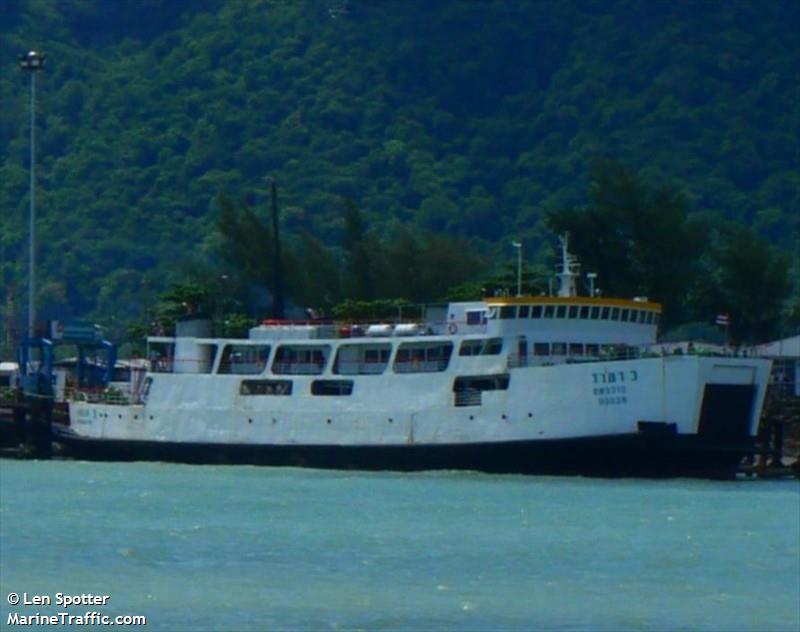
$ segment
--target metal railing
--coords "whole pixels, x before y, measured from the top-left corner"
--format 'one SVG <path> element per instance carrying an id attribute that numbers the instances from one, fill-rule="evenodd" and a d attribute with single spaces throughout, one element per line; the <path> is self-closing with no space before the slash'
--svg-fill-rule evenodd
<path id="1" fill-rule="evenodd" d="M 457 407 L 474 406 L 478 406 L 482 405 L 482 391 L 476 390 L 467 390 L 465 391 L 454 392 L 454 405 Z"/>

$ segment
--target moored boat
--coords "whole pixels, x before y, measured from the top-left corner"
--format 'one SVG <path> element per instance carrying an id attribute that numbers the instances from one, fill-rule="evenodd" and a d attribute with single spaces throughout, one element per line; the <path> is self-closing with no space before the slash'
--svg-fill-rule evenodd
<path id="1" fill-rule="evenodd" d="M 213 338 L 208 321 L 190 320 L 179 323 L 175 337 L 148 338 L 149 369 L 112 400 L 79 392 L 70 403 L 70 425 L 54 425 L 54 436 L 66 452 L 82 458 L 126 460 L 169 460 L 203 463 L 240 463 L 382 470 L 468 469 L 508 473 L 731 477 L 743 456 L 751 452 L 771 367 L 768 360 L 727 356 L 664 355 L 655 342 L 662 306 L 643 298 L 617 299 L 577 294 L 579 267 L 563 239 L 559 292 L 553 296 L 500 296 L 427 308 L 421 322 L 377 323 L 361 327 L 329 323 L 268 322 L 252 329 L 248 339 Z"/>

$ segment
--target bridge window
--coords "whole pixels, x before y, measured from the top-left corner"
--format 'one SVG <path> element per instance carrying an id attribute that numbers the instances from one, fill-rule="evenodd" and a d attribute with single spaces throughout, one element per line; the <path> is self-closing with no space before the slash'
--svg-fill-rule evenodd
<path id="1" fill-rule="evenodd" d="M 561 305 L 557 306 L 557 312 L 556 317 L 562 319 L 566 317 L 566 306 L 564 305 Z"/>
<path id="2" fill-rule="evenodd" d="M 466 324 L 469 326 L 474 326 L 485 325 L 487 319 L 485 310 L 466 310 Z"/>
<path id="3" fill-rule="evenodd" d="M 544 318 L 553 318 L 554 316 L 555 310 L 553 305 L 546 305 L 544 308 Z"/>
<path id="4" fill-rule="evenodd" d="M 514 319 L 516 316 L 516 306 L 502 306 L 500 309 L 500 319 Z"/>
<path id="5" fill-rule="evenodd" d="M 589 306 L 584 305 L 580 307 L 580 318 L 583 319 L 588 319 L 589 317 L 589 313 L 590 309 Z"/>
<path id="6" fill-rule="evenodd" d="M 597 306 L 593 306 L 591 309 L 591 319 L 596 320 L 599 318 L 600 314 L 600 308 Z"/>
<path id="7" fill-rule="evenodd" d="M 578 343 L 569 343 L 569 355 L 575 355 L 579 356 L 584 354 L 584 348 L 582 344 Z"/>
<path id="8" fill-rule="evenodd" d="M 608 320 L 610 315 L 610 309 L 607 305 L 602 308 L 601 319 L 604 320 Z"/>
<path id="9" fill-rule="evenodd" d="M 591 356 L 595 357 L 599 356 L 599 344 L 587 344 L 586 347 L 585 352 L 587 356 Z"/>
<path id="10" fill-rule="evenodd" d="M 518 318 L 522 319 L 526 319 L 529 317 L 530 307 L 529 305 L 524 305 L 519 307 L 518 316 Z"/>
<path id="11" fill-rule="evenodd" d="M 626 308 L 627 309 L 622 309 L 620 317 L 621 322 L 628 322 L 629 318 L 630 310 Z"/>
<path id="12" fill-rule="evenodd" d="M 579 313 L 579 309 L 577 305 L 570 305 L 569 308 L 568 318 L 573 319 L 579 318 L 578 317 Z"/>
<path id="13" fill-rule="evenodd" d="M 560 342 L 553 342 L 552 345 L 552 355 L 559 356 L 566 355 L 566 351 L 567 347 L 566 343 Z"/>
<path id="14" fill-rule="evenodd" d="M 620 308 L 616 307 L 613 307 L 611 311 L 611 320 L 615 321 L 619 320 Z"/>
<path id="15" fill-rule="evenodd" d="M 550 355 L 550 347 L 549 343 L 534 343 L 533 352 L 534 356 L 546 356 Z"/>
<path id="16" fill-rule="evenodd" d="M 540 305 L 534 305 L 532 308 L 531 314 L 531 318 L 533 318 L 537 319 L 542 317 L 542 306 Z"/>

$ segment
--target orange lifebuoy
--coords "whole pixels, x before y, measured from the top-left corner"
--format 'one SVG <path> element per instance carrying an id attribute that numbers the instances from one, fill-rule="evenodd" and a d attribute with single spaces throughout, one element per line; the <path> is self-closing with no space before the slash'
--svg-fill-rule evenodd
<path id="1" fill-rule="evenodd" d="M 448 332 L 452 335 L 456 334 L 458 331 L 458 327 L 456 323 L 455 322 L 451 322 L 448 326 Z"/>

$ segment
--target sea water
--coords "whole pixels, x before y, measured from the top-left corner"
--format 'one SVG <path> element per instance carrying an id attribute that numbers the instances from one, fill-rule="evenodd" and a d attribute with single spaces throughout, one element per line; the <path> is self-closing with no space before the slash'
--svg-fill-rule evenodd
<path id="1" fill-rule="evenodd" d="M 739 630 L 795 632 L 800 629 L 800 486 L 794 481 L 617 480 L 482 475 L 477 473 L 359 473 L 278 468 L 190 466 L 157 463 L 111 464 L 58 461 L 42 462 L 0 461 L 0 627 L 11 629 L 8 616 L 96 612 L 106 616 L 144 615 L 149 630 Z M 105 605 L 58 606 L 57 594 L 109 596 Z M 11 592 L 27 601 L 49 596 L 52 604 L 8 604 Z"/>

